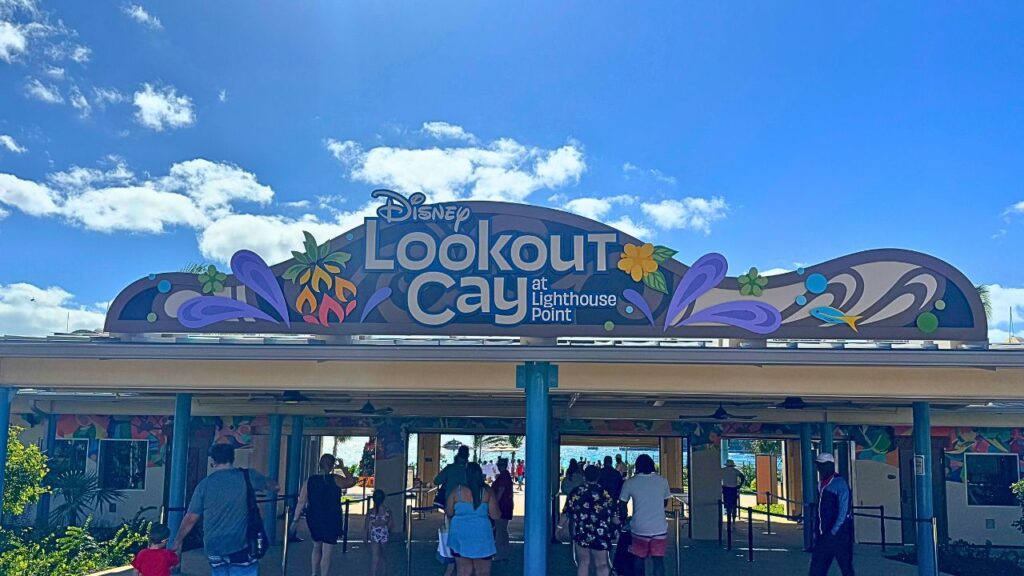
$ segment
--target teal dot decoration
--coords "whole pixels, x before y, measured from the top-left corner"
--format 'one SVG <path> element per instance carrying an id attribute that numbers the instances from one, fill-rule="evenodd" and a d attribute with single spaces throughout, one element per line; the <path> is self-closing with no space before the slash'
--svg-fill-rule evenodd
<path id="1" fill-rule="evenodd" d="M 812 293 L 817 294 L 823 293 L 827 289 L 828 281 L 822 274 L 816 273 L 807 277 L 805 284 L 806 289 Z"/>
<path id="2" fill-rule="evenodd" d="M 148 275 L 148 279 L 151 280 L 155 280 L 156 278 L 156 274 L 152 274 L 152 273 Z"/>
<path id="3" fill-rule="evenodd" d="M 625 307 L 625 310 L 627 314 L 632 314 L 634 311 L 634 307 L 631 305 L 629 305 Z"/>
<path id="4" fill-rule="evenodd" d="M 797 271 L 798 275 L 802 275 L 805 273 L 805 269 L 802 267 L 798 267 L 796 271 Z"/>
<path id="5" fill-rule="evenodd" d="M 922 333 L 929 334 L 938 329 L 939 321 L 936 315 L 930 312 L 926 312 L 919 315 L 916 320 L 917 327 Z"/>
<path id="6" fill-rule="evenodd" d="M 807 300 L 806 296 L 802 295 L 798 295 L 795 299 L 795 303 L 798 305 L 802 306 L 806 305 L 807 301 Z"/>
<path id="7" fill-rule="evenodd" d="M 612 331 L 615 327 L 615 326 L 614 322 L 610 321 L 606 321 L 603 326 L 606 331 Z"/>
<path id="8" fill-rule="evenodd" d="M 147 314 L 146 319 L 148 322 L 153 323 L 157 321 L 158 317 L 156 313 L 152 312 L 151 312 Z"/>
<path id="9" fill-rule="evenodd" d="M 157 288 L 160 293 L 167 293 L 171 290 L 172 286 L 171 282 L 165 279 L 160 281 L 157 285 Z"/>
<path id="10" fill-rule="evenodd" d="M 937 300 L 934 304 L 935 309 L 940 310 L 940 311 L 945 309 L 946 308 L 946 304 L 943 300 L 939 299 L 941 300 Z"/>
<path id="11" fill-rule="evenodd" d="M 346 234 L 346 239 L 349 240 L 353 240 L 355 234 L 349 233 Z"/>

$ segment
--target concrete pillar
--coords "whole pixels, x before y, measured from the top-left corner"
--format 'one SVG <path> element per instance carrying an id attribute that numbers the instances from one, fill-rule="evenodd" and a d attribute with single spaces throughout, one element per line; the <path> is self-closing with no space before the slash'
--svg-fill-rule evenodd
<path id="1" fill-rule="evenodd" d="M 297 502 L 298 495 L 300 488 L 301 465 L 303 448 L 303 436 L 304 416 L 293 416 L 290 436 L 288 446 L 286 478 L 286 494 L 288 497 L 288 502 L 293 509 Z"/>
<path id="2" fill-rule="evenodd" d="M 418 433 L 417 448 L 417 476 L 424 485 L 431 483 L 440 470 L 440 458 L 441 454 L 440 433 Z M 419 495 L 417 506 L 422 507 L 431 506 L 434 498 L 434 493 L 424 492 Z"/>
<path id="3" fill-rule="evenodd" d="M 682 488 L 683 481 L 682 466 L 683 468 L 682 453 L 682 437 L 660 437 L 659 450 L 661 466 L 660 474 L 669 482 L 670 487 L 674 490 Z"/>
<path id="4" fill-rule="evenodd" d="M 937 574 L 937 563 L 933 525 L 932 461 L 930 427 L 930 407 L 928 402 L 913 402 L 914 476 L 917 544 L 916 545 L 918 572 L 919 576 L 933 576 Z"/>
<path id="5" fill-rule="evenodd" d="M 187 465 L 191 416 L 191 410 L 192 394 L 178 393 L 175 399 L 175 410 L 173 422 L 170 474 L 167 502 L 168 509 L 167 520 L 170 531 L 170 542 L 174 541 L 184 515 Z"/>
<path id="6" fill-rule="evenodd" d="M 401 436 L 401 446 L 385 446 L 385 442 L 378 433 L 376 440 L 376 448 L 374 474 L 374 488 L 382 490 L 389 495 L 386 502 L 393 512 L 395 531 L 404 534 L 405 524 L 406 501 L 404 492 L 407 488 L 406 484 L 407 474 L 407 435 L 403 432 Z M 385 449 L 399 448 L 396 453 L 386 453 Z"/>
<path id="7" fill-rule="evenodd" d="M 543 576 L 547 573 L 547 559 L 549 544 L 549 502 L 551 495 L 550 478 L 551 438 L 549 388 L 550 365 L 546 362 L 527 362 L 523 368 L 526 398 L 526 487 L 524 549 L 524 574 Z"/>
<path id="8" fill-rule="evenodd" d="M 729 458 L 729 440 L 726 438 L 720 438 L 720 467 L 725 467 L 726 463 Z"/>
<path id="9" fill-rule="evenodd" d="M 49 414 L 46 419 L 47 423 L 46 436 L 44 439 L 43 449 L 48 459 L 52 459 L 56 451 L 56 441 L 58 414 Z M 50 512 L 51 498 L 51 494 L 43 494 L 40 499 L 37 508 L 37 526 L 45 526 L 48 522 Z"/>
<path id="10" fill-rule="evenodd" d="M 700 540 L 718 540 L 718 521 L 722 516 L 720 507 L 718 503 L 721 498 L 721 465 L 718 446 L 714 444 L 695 446 L 691 449 L 690 475 L 689 479 L 691 512 L 691 521 L 693 525 L 693 538 Z"/>
<path id="11" fill-rule="evenodd" d="M 810 423 L 801 423 L 800 428 L 800 445 L 801 459 L 803 507 L 804 520 L 803 525 L 805 550 L 809 550 L 813 547 L 814 539 L 814 533 L 817 517 L 815 504 L 817 500 L 817 493 L 814 460 L 812 446 L 812 427 Z"/>
<path id="12" fill-rule="evenodd" d="M 279 414 L 274 414 L 269 416 L 269 433 L 267 463 L 267 477 L 276 483 L 279 481 L 281 446 L 283 422 L 283 416 Z M 271 544 L 275 544 L 277 540 L 276 530 L 278 501 L 265 503 L 264 518 L 265 529 Z M 276 492 L 269 494 L 272 498 L 277 496 L 281 493 L 280 486 Z"/>

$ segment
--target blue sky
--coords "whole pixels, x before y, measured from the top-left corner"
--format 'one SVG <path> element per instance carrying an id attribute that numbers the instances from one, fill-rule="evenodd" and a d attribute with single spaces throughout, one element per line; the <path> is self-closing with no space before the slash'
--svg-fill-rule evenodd
<path id="1" fill-rule="evenodd" d="M 0 333 L 40 333 L 72 327 L 96 327 L 100 304 L 142 274 L 180 269 L 186 262 L 223 262 L 234 249 L 252 247 L 272 259 L 298 244 L 303 228 L 326 236 L 359 221 L 374 186 L 425 190 L 433 199 L 494 198 L 565 208 L 591 215 L 678 250 L 684 262 L 714 249 L 729 257 L 733 274 L 748 267 L 791 268 L 867 248 L 902 246 L 948 259 L 977 283 L 994 284 L 997 330 L 1012 305 L 1024 314 L 1024 270 L 1014 258 L 1024 235 L 1024 78 L 1023 7 L 1018 3 L 865 3 L 824 6 L 817 3 L 736 4 L 543 2 L 495 3 L 95 2 L 0 0 Z"/>

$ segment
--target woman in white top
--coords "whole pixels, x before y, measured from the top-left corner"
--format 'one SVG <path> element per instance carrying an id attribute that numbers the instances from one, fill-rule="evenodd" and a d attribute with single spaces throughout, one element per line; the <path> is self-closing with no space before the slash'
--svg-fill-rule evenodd
<path id="1" fill-rule="evenodd" d="M 630 522 L 631 543 L 628 551 L 637 559 L 636 573 L 644 573 L 642 569 L 646 558 L 651 558 L 655 576 L 665 576 L 664 557 L 666 553 L 668 525 L 665 514 L 668 499 L 672 497 L 667 479 L 656 473 L 653 459 L 645 454 L 638 457 L 634 464 L 635 475 L 624 482 L 620 496 L 622 502 L 627 503 L 632 499 L 633 513 Z"/>

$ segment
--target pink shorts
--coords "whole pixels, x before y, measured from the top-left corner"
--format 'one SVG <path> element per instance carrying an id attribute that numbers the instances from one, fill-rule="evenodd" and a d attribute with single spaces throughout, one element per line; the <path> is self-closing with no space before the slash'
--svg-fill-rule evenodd
<path id="1" fill-rule="evenodd" d="M 667 535 L 663 535 L 650 537 L 631 535 L 631 543 L 629 547 L 629 553 L 639 558 L 658 557 L 663 557 L 666 555 L 667 543 Z"/>

